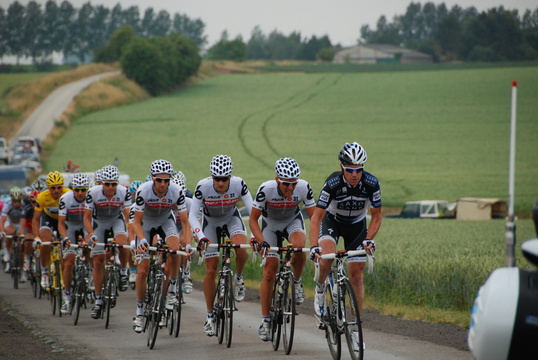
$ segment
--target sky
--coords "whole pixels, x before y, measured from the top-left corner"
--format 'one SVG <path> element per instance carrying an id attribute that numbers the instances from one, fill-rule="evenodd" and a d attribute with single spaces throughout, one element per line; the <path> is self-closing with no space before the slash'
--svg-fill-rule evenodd
<path id="1" fill-rule="evenodd" d="M 141 15 L 147 8 L 152 7 L 155 11 L 166 10 L 172 15 L 176 13 L 185 14 L 192 19 L 200 19 L 206 24 L 205 31 L 209 46 L 218 41 L 223 31 L 227 30 L 230 40 L 240 34 L 246 43 L 255 26 L 259 26 L 265 35 L 277 30 L 286 36 L 293 32 L 300 32 L 303 38 L 320 37 L 328 35 L 332 43 L 347 46 L 356 44 L 359 37 L 361 26 L 367 24 L 373 29 L 380 16 L 385 15 L 390 22 L 395 15 L 403 15 L 412 0 L 379 0 L 375 1 L 353 0 L 203 0 L 107 0 L 89 0 L 93 5 L 104 5 L 110 9 L 119 2 L 124 9 L 134 5 L 139 6 Z M 465 8 L 473 6 L 480 12 L 495 7 L 502 6 L 506 9 L 518 9 L 521 16 L 526 9 L 535 10 L 538 6 L 538 0 L 429 0 L 436 4 L 444 3 L 449 9 L 455 5 Z M 88 0 L 69 0 L 77 9 Z M 14 0 L 0 0 L 0 4 L 5 10 Z M 27 4 L 30 0 L 17 0 L 22 4 Z M 45 4 L 47 0 L 35 0 L 39 3 Z M 423 4 L 428 1 L 414 0 Z M 62 0 L 56 0 L 59 5 Z"/>

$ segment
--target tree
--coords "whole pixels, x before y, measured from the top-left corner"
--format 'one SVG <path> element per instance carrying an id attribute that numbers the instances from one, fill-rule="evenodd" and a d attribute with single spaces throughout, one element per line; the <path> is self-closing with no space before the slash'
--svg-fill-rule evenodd
<path id="1" fill-rule="evenodd" d="M 186 80 L 190 76 L 194 75 L 197 73 L 202 60 L 198 48 L 193 41 L 185 36 L 174 33 L 168 36 L 168 38 L 171 42 L 173 46 L 177 50 L 178 56 L 176 60 L 178 63 L 178 72 L 179 70 L 178 84 Z"/>
<path id="2" fill-rule="evenodd" d="M 158 13 L 155 19 L 152 26 L 151 25 L 151 29 L 150 36 L 161 36 L 163 37 L 168 35 L 171 27 L 171 21 L 169 13 L 163 10 Z"/>
<path id="3" fill-rule="evenodd" d="M 103 48 L 96 50 L 95 59 L 96 62 L 101 62 L 110 63 L 118 61 L 121 57 L 124 48 L 135 36 L 133 28 L 129 25 L 124 25 L 123 27 L 117 30 L 111 37 L 107 43 Z"/>
<path id="4" fill-rule="evenodd" d="M 133 30 L 135 34 L 140 35 L 140 12 L 138 6 L 131 6 L 122 12 L 122 15 L 123 25 L 118 27 L 118 29 L 126 25 L 129 25 Z M 107 37 L 110 38 L 110 36 Z"/>
<path id="5" fill-rule="evenodd" d="M 269 58 L 275 60 L 292 59 L 296 59 L 301 45 L 301 37 L 300 33 L 292 32 L 288 37 L 282 34 L 275 30 L 269 34 L 267 42 L 267 49 L 269 54 Z"/>
<path id="6" fill-rule="evenodd" d="M 1 58 L 8 53 L 7 43 L 7 21 L 5 11 L 1 6 L 0 8 L 0 58 Z"/>
<path id="7" fill-rule="evenodd" d="M 303 43 L 300 47 L 297 57 L 298 59 L 303 60 L 313 61 L 317 59 L 317 56 L 321 49 L 329 48 L 332 46 L 330 41 L 327 35 L 323 37 L 318 39 L 316 36 L 312 36 L 309 40 Z"/>
<path id="8" fill-rule="evenodd" d="M 441 21 L 434 32 L 435 52 L 435 56 L 442 61 L 452 61 L 461 59 L 465 44 L 465 42 L 462 28 L 455 14 L 451 14 Z"/>
<path id="9" fill-rule="evenodd" d="M 84 63 L 88 54 L 90 54 L 91 49 L 90 46 L 90 40 L 94 30 L 92 27 L 91 20 L 94 15 L 94 8 L 89 1 L 78 10 L 76 21 L 71 23 L 71 31 L 73 36 L 72 51 L 78 58 L 80 62 Z"/>
<path id="10" fill-rule="evenodd" d="M 59 11 L 59 23 L 57 35 L 58 43 L 54 46 L 55 50 L 62 52 L 64 58 L 64 62 L 67 62 L 69 56 L 74 53 L 73 48 L 74 50 L 75 35 L 73 31 L 73 23 L 75 22 L 77 10 L 67 1 L 61 3 Z"/>
<path id="11" fill-rule="evenodd" d="M 204 34 L 203 36 L 205 25 L 200 19 L 192 20 L 187 16 L 176 13 L 173 19 L 171 32 L 179 34 L 191 39 L 198 48 L 202 48 L 207 42 L 207 38 Z"/>
<path id="12" fill-rule="evenodd" d="M 44 9 L 42 26 L 39 28 L 39 32 L 40 44 L 42 51 L 46 61 L 51 61 L 52 54 L 56 49 L 56 45 L 59 41 L 57 37 L 58 37 L 58 29 L 60 25 L 59 20 L 59 8 L 55 1 L 51 0 L 46 2 Z"/>
<path id="13" fill-rule="evenodd" d="M 259 26 L 255 26 L 251 33 L 251 36 L 247 44 L 247 59 L 265 59 L 269 58 L 269 54 L 267 48 L 267 39 Z"/>
<path id="14" fill-rule="evenodd" d="M 247 47 L 240 36 L 237 36 L 234 40 L 230 41 L 226 40 L 227 36 L 221 36 L 221 40 L 214 45 L 208 50 L 207 57 L 208 59 L 217 60 L 223 60 L 242 61 L 246 60 L 247 54 Z"/>
<path id="15" fill-rule="evenodd" d="M 19 65 L 20 58 L 24 55 L 25 51 L 24 42 L 24 28 L 25 8 L 17 0 L 8 7 L 6 19 L 7 26 L 6 27 L 6 32 L 7 46 L 9 50 L 9 53 L 15 56 L 17 60 L 17 65 Z"/>
<path id="16" fill-rule="evenodd" d="M 150 7 L 146 9 L 140 25 L 141 31 L 140 35 L 144 37 L 146 37 L 150 36 L 155 18 L 155 14 L 154 9 Z"/>
<path id="17" fill-rule="evenodd" d="M 31 58 L 33 63 L 37 63 L 37 58 L 42 55 L 43 51 L 41 44 L 42 40 L 40 37 L 41 34 L 39 30 L 42 26 L 43 22 L 43 15 L 41 9 L 41 5 L 31 0 L 27 5 L 24 18 L 23 33 L 23 47 L 25 48 L 24 55 Z"/>
<path id="18" fill-rule="evenodd" d="M 151 95 L 156 95 L 164 91 L 168 82 L 168 75 L 165 70 L 163 55 L 158 45 L 148 39 L 136 37 L 126 46 L 121 57 L 120 62 L 124 73 L 128 78 L 132 79 L 148 91 Z"/>

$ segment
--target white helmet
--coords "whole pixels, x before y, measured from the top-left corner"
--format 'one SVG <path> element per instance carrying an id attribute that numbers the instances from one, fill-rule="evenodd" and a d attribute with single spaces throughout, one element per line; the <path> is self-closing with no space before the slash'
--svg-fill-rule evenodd
<path id="1" fill-rule="evenodd" d="M 184 174 L 180 171 L 178 171 L 173 174 L 172 178 L 174 182 L 184 188 L 186 188 L 186 178 Z"/>
<path id="2" fill-rule="evenodd" d="M 355 142 L 351 143 L 345 143 L 340 152 L 338 157 L 340 161 L 343 165 L 359 165 L 364 164 L 367 160 L 367 156 L 366 152 L 362 146 Z"/>
<path id="3" fill-rule="evenodd" d="M 71 183 L 71 188 L 80 187 L 89 187 L 90 185 L 90 180 L 88 175 L 82 173 L 78 173 L 73 176 Z"/>
<path id="4" fill-rule="evenodd" d="M 223 177 L 231 175 L 233 170 L 233 165 L 232 161 L 230 157 L 226 155 L 218 155 L 212 158 L 210 165 L 210 171 L 212 176 Z"/>
<path id="5" fill-rule="evenodd" d="M 278 177 L 282 179 L 295 179 L 299 178 L 300 174 L 300 168 L 297 162 L 293 158 L 285 157 L 287 158 L 282 158 L 276 161 L 275 168 L 275 172 Z"/>
<path id="6" fill-rule="evenodd" d="M 119 171 L 117 167 L 113 165 L 108 165 L 102 168 L 102 172 L 100 178 L 101 181 L 118 181 L 119 179 Z"/>
<path id="7" fill-rule="evenodd" d="M 94 175 L 94 181 L 95 183 L 99 183 L 102 179 L 102 169 L 98 169 L 98 171 L 97 169 Z"/>
<path id="8" fill-rule="evenodd" d="M 160 159 L 162 160 L 156 160 L 151 164 L 150 169 L 150 173 L 153 177 L 154 176 L 158 174 L 167 174 L 172 175 L 174 172 L 172 164 L 168 161 L 164 160 Z"/>

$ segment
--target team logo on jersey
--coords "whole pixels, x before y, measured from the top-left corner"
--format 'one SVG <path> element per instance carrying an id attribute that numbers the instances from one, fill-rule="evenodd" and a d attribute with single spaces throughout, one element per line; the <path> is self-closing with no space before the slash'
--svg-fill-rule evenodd
<path id="1" fill-rule="evenodd" d="M 86 198 L 86 202 L 88 203 L 92 203 L 93 202 L 93 198 L 92 195 L 88 194 Z"/>
<path id="2" fill-rule="evenodd" d="M 59 209 L 61 210 L 65 209 L 66 206 L 64 202 L 62 201 L 60 201 L 59 205 Z"/>
<path id="3" fill-rule="evenodd" d="M 137 196 L 136 200 L 136 204 L 139 206 L 145 205 L 144 204 L 144 200 L 142 196 Z"/>
<path id="4" fill-rule="evenodd" d="M 222 197 L 224 197 L 226 199 L 230 197 L 230 195 L 226 194 Z"/>
<path id="5" fill-rule="evenodd" d="M 261 202 L 265 201 L 266 197 L 265 193 L 263 191 L 259 191 L 256 196 L 256 200 L 257 202 Z"/>
<path id="6" fill-rule="evenodd" d="M 363 200 L 346 200 L 348 201 L 344 201 L 338 202 L 337 207 L 340 210 L 347 210 L 349 211 L 360 210 L 364 209 L 365 201 Z"/>
<path id="7" fill-rule="evenodd" d="M 333 188 L 337 186 L 340 182 L 340 181 L 339 177 L 336 177 L 329 179 L 327 183 L 329 186 L 329 187 Z"/>

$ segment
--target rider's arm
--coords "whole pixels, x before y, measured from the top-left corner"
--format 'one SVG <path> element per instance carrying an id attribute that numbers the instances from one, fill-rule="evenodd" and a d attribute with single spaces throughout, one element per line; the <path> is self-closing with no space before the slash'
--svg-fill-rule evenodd
<path id="1" fill-rule="evenodd" d="M 370 222 L 368 226 L 368 231 L 366 237 L 366 239 L 371 240 L 373 240 L 380 228 L 382 220 L 381 210 L 381 206 L 377 208 L 371 208 L 370 210 L 371 218 Z"/>
<path id="2" fill-rule="evenodd" d="M 34 213 L 32 221 L 32 226 L 34 233 L 37 236 L 35 237 L 40 237 L 40 220 L 42 212 L 42 210 L 37 208 L 35 208 L 34 211 Z"/>
<path id="3" fill-rule="evenodd" d="M 192 200 L 191 210 L 188 218 L 190 225 L 195 234 L 198 239 L 201 239 L 205 237 L 199 220 L 198 219 L 199 211 L 202 205 L 203 201 L 202 195 L 198 195 L 198 188 Z"/>
<path id="4" fill-rule="evenodd" d="M 318 241 L 321 223 L 322 220 L 326 213 L 326 210 L 315 206 L 313 213 L 310 217 L 311 220 L 309 229 L 310 247 L 319 246 Z"/>
<path id="5" fill-rule="evenodd" d="M 257 240 L 260 243 L 265 240 L 262 234 L 261 229 L 259 225 L 259 218 L 262 214 L 262 210 L 253 207 L 250 213 L 249 220 L 249 224 L 250 230 L 252 234 Z"/>
<path id="6" fill-rule="evenodd" d="M 182 225 L 182 233 L 186 235 L 184 236 L 189 236 L 186 234 L 192 234 L 192 231 L 191 226 L 189 220 L 189 214 L 187 210 L 182 211 L 178 212 Z M 190 244 L 190 240 L 188 243 Z"/>
<path id="7" fill-rule="evenodd" d="M 60 235 L 61 239 L 65 239 L 67 236 L 67 228 L 65 223 L 66 221 L 66 216 L 64 216 L 60 215 L 58 219 L 58 231 Z"/>
<path id="8" fill-rule="evenodd" d="M 93 213 L 93 209 L 86 209 L 88 208 L 84 209 L 84 215 L 83 220 L 84 228 L 88 236 L 89 236 L 93 235 L 94 231 L 93 224 L 93 219 L 92 217 Z"/>
<path id="9" fill-rule="evenodd" d="M 6 221 L 6 217 L 5 215 L 1 215 L 0 218 L 0 232 L 3 233 L 4 233 L 4 225 Z"/>

